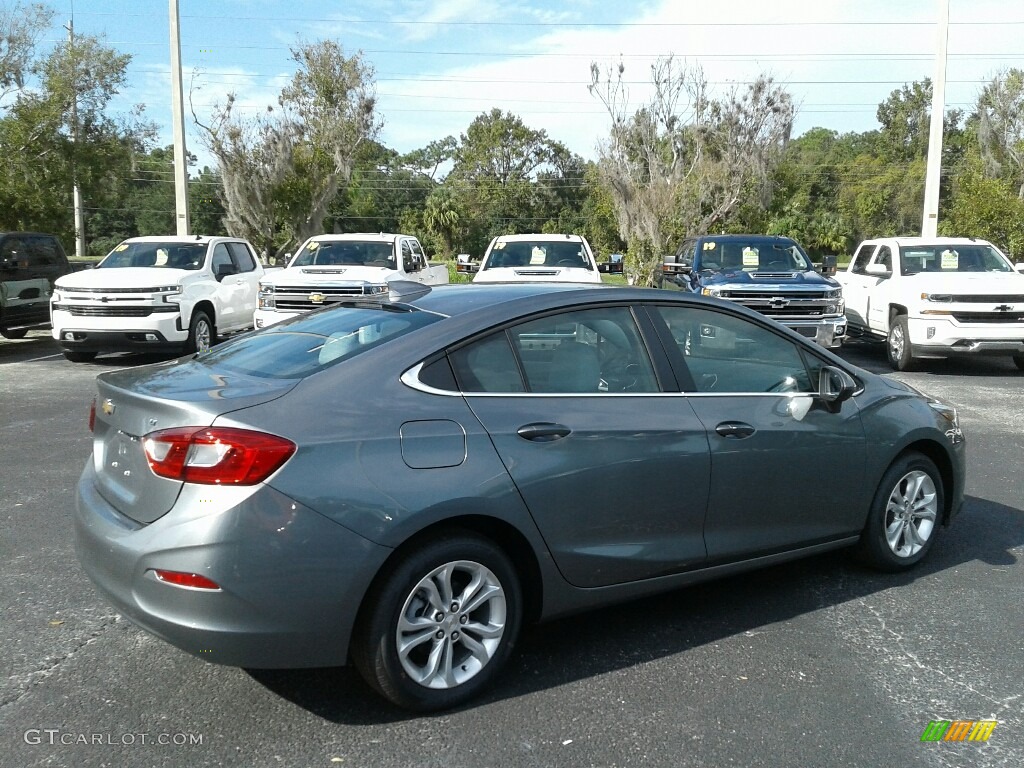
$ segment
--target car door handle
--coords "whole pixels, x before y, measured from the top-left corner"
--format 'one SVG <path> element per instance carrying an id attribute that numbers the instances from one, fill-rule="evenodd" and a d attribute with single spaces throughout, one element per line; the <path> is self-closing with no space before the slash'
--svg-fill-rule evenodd
<path id="1" fill-rule="evenodd" d="M 740 422 L 723 422 L 716 427 L 716 432 L 723 437 L 734 439 L 740 439 L 748 437 L 754 434 L 755 428 L 748 424 Z"/>
<path id="2" fill-rule="evenodd" d="M 517 434 L 524 439 L 537 442 L 545 442 L 557 440 L 567 436 L 571 433 L 571 429 L 563 425 L 554 423 L 535 423 L 522 426 L 517 430 Z"/>

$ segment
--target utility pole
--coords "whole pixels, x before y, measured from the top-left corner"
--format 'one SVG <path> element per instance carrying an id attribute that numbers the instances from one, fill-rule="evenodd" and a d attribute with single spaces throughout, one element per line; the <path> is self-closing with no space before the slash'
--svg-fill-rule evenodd
<path id="1" fill-rule="evenodd" d="M 75 226 L 75 249 L 76 255 L 79 259 L 86 257 L 85 242 L 85 228 L 83 203 L 80 189 L 77 178 L 77 159 L 73 158 L 72 169 L 74 218 Z M 71 127 L 72 141 L 76 155 L 78 147 L 78 128 L 77 101 L 78 79 L 77 75 L 78 63 L 75 57 L 73 16 L 66 27 L 69 34 L 69 59 L 73 68 L 72 75 Z"/>
<path id="2" fill-rule="evenodd" d="M 172 114 L 174 153 L 174 167 L 173 171 L 175 187 L 176 221 L 176 234 L 180 236 L 190 235 L 188 196 L 188 174 L 183 103 L 180 39 L 180 25 L 178 7 L 178 0 L 170 0 L 170 42 L 172 93 Z"/>
<path id="3" fill-rule="evenodd" d="M 942 159 L 942 151 L 945 101 L 944 96 L 946 76 L 949 11 L 948 0 L 938 0 L 939 10 L 938 36 L 936 72 L 933 82 L 933 96 L 931 110 L 922 229 L 922 237 L 934 238 L 937 234 L 939 199 Z"/>

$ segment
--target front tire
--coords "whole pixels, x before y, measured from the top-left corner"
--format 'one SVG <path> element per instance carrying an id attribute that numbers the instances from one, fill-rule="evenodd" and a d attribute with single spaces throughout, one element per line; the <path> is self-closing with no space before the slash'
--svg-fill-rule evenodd
<path id="1" fill-rule="evenodd" d="M 66 359 L 71 362 L 76 363 L 90 362 L 97 356 L 97 352 L 78 350 L 64 350 L 63 354 Z"/>
<path id="2" fill-rule="evenodd" d="M 520 580 L 508 556 L 490 541 L 467 533 L 427 541 L 408 554 L 368 592 L 353 641 L 353 662 L 366 681 L 384 697 L 401 707 L 416 711 L 432 711 L 453 707 L 475 696 L 488 685 L 508 659 L 518 635 L 523 613 Z"/>
<path id="3" fill-rule="evenodd" d="M 944 508 L 943 486 L 939 472 L 934 463 L 921 453 L 910 452 L 898 458 L 885 473 L 876 492 L 858 547 L 859 554 L 866 563 L 880 570 L 895 572 L 908 569 L 916 565 L 927 555 L 937 535 Z"/>
<path id="4" fill-rule="evenodd" d="M 1016 354 L 1013 356 L 1013 360 L 1016 366 L 1019 370 L 1024 370 L 1024 354 Z"/>
<path id="5" fill-rule="evenodd" d="M 907 317 L 903 314 L 892 318 L 886 344 L 888 359 L 893 370 L 902 371 L 912 370 L 915 365 L 915 360 L 913 356 L 910 339 Z"/>
<path id="6" fill-rule="evenodd" d="M 205 311 L 199 310 L 194 313 L 190 323 L 188 339 L 186 345 L 188 353 L 207 352 L 216 342 L 216 332 L 213 323 Z"/>
<path id="7" fill-rule="evenodd" d="M 14 340 L 23 339 L 27 334 L 27 329 L 4 329 L 0 331 L 0 336 L 1 336 L 7 339 Z"/>

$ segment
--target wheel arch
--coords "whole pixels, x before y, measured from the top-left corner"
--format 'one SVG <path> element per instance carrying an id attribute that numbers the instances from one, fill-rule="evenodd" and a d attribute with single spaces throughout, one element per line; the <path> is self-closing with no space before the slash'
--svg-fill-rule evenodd
<path id="1" fill-rule="evenodd" d="M 888 316 L 889 326 L 891 327 L 894 318 L 901 315 L 907 315 L 908 313 L 907 307 L 903 305 L 894 303 L 890 303 L 889 307 Z"/>
<path id="2" fill-rule="evenodd" d="M 485 515 L 470 514 L 447 518 L 433 523 L 415 532 L 396 547 L 381 565 L 367 587 L 361 600 L 354 625 L 358 627 L 364 619 L 368 602 L 378 586 L 405 556 L 428 541 L 463 534 L 474 534 L 487 540 L 507 555 L 519 577 L 523 602 L 523 621 L 532 623 L 539 618 L 543 604 L 543 581 L 537 556 L 526 536 L 513 525 L 505 521 Z"/>
<path id="3" fill-rule="evenodd" d="M 217 326 L 217 319 L 215 310 L 211 301 L 207 299 L 203 299 L 196 302 L 192 309 L 192 313 L 188 320 L 188 325 L 186 328 L 190 326 L 192 319 L 198 311 L 202 311 L 206 313 L 212 323 L 215 331 Z"/>

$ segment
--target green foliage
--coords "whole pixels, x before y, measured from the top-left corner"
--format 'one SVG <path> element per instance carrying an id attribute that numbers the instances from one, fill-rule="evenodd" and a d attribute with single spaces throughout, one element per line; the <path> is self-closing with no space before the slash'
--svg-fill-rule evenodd
<path id="1" fill-rule="evenodd" d="M 955 236 L 971 236 L 988 240 L 999 246 L 1016 261 L 1024 261 L 1024 204 L 1009 180 L 986 178 L 981 171 L 980 163 L 975 162 L 960 176 L 954 186 L 952 198 L 939 224 L 940 234 Z"/>

